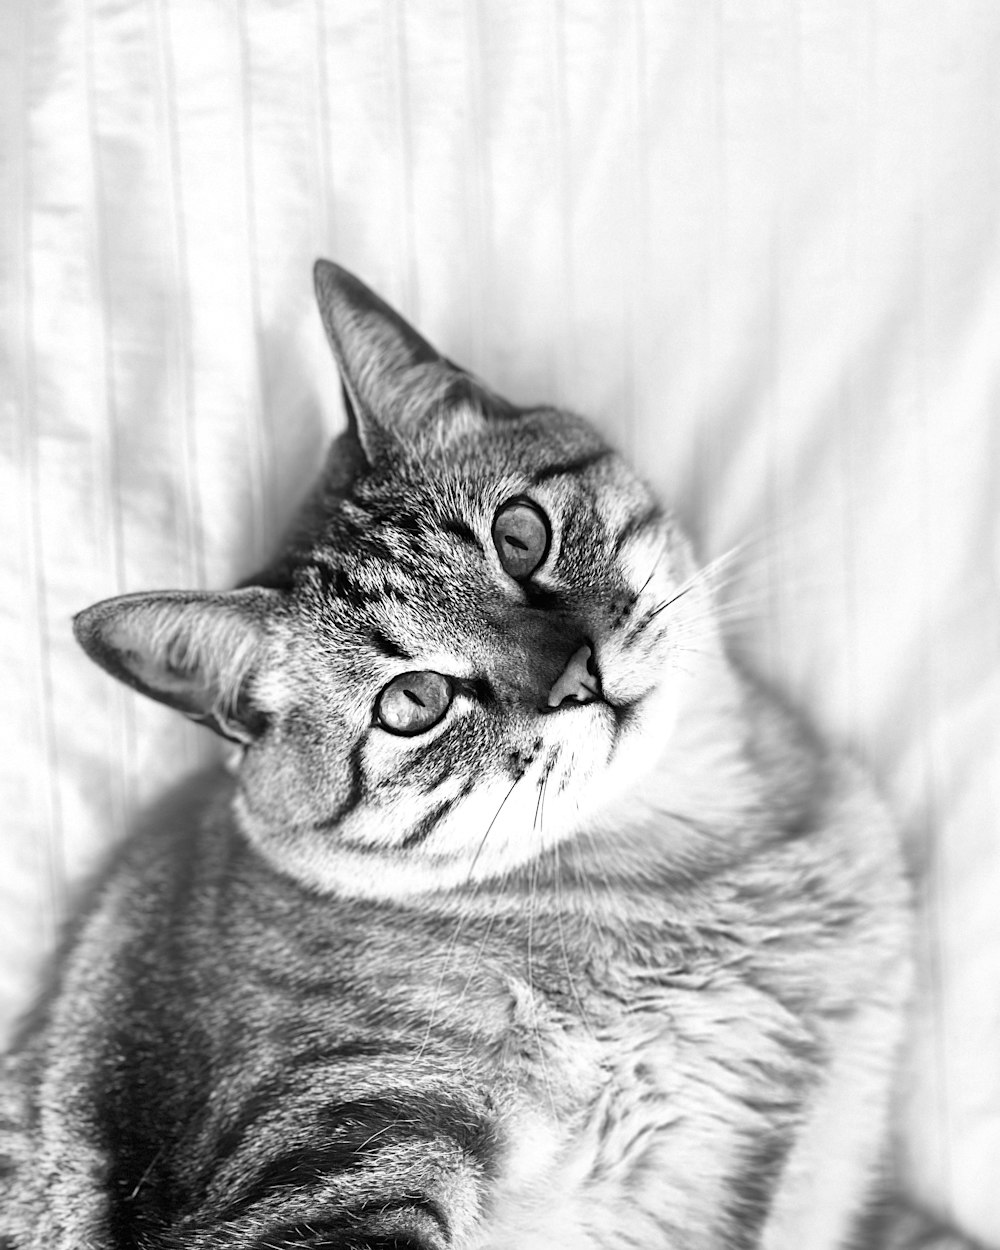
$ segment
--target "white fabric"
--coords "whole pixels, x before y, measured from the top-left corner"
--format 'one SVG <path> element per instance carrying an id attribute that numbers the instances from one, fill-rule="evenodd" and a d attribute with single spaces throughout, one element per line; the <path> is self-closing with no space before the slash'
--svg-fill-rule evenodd
<path id="1" fill-rule="evenodd" d="M 691 524 L 707 557 L 748 543 L 734 590 L 745 648 L 828 730 L 870 759 L 924 864 L 921 1004 L 904 1114 L 904 1158 L 915 1191 L 1000 1243 L 1000 721 L 997 479 L 1000 448 L 1000 7 L 992 0 L 228 0 L 5 0 L 0 6 L 0 470 L 3 844 L 0 995 L 6 1017 L 22 1005 L 74 885 L 151 797 L 217 747 L 209 735 L 111 682 L 72 643 L 69 615 L 96 598 L 146 587 L 228 586 L 271 550 L 340 418 L 337 382 L 313 307 L 309 267 L 317 254 L 345 263 L 405 312 L 444 350 L 517 400 L 551 399 L 591 414 Z"/>

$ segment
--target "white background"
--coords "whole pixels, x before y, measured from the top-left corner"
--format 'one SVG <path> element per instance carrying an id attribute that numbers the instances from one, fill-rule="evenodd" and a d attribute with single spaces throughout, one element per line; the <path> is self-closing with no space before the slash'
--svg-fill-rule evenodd
<path id="1" fill-rule="evenodd" d="M 0 732 L 0 999 L 6 1019 L 21 1006 L 78 878 L 148 799 L 216 748 L 210 735 L 117 686 L 83 658 L 70 637 L 70 613 L 100 597 L 148 587 L 229 586 L 269 552 L 341 418 L 335 374 L 312 305 L 310 263 L 324 254 L 358 271 L 443 349 L 516 400 L 555 400 L 590 414 L 688 521 L 707 557 L 747 544 L 734 588 L 745 647 L 829 732 L 867 757 L 899 814 L 922 871 L 921 999 L 904 1097 L 902 1155 L 915 1192 L 1000 1243 L 1000 711 L 998 579 L 1000 408 L 1000 5 L 994 0 L 265 0 L 4 0 L 0 5 Z"/>

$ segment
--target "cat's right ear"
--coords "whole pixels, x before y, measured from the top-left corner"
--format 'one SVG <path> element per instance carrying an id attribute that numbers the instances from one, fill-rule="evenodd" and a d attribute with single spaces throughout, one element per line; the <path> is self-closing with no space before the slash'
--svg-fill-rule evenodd
<path id="1" fill-rule="evenodd" d="M 252 587 L 229 592 L 156 592 L 125 595 L 94 604 L 74 617 L 74 634 L 89 656 L 109 673 L 136 690 L 173 707 L 225 737 L 246 745 L 260 735 L 267 723 L 269 709 L 261 703 L 258 684 L 266 649 L 266 624 L 281 597 L 278 591 Z"/>
<path id="2" fill-rule="evenodd" d="M 454 369 L 409 323 L 353 274 L 330 261 L 319 259 L 313 268 L 316 298 L 325 331 L 340 372 L 350 427 L 370 465 L 378 461 L 393 430 L 403 423 L 403 415 L 428 368 L 433 372 Z"/>

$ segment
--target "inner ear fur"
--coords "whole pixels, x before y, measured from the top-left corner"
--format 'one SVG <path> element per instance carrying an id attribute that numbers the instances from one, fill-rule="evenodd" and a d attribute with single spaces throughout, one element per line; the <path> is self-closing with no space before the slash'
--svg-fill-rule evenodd
<path id="1" fill-rule="evenodd" d="M 221 593 L 168 591 L 131 594 L 99 602 L 78 614 L 73 621 L 74 634 L 89 656 L 105 670 L 134 689 L 180 711 L 225 737 L 247 744 L 266 728 L 268 710 L 254 699 L 254 683 L 265 661 L 267 623 L 282 596 L 275 590 L 251 587 Z"/>

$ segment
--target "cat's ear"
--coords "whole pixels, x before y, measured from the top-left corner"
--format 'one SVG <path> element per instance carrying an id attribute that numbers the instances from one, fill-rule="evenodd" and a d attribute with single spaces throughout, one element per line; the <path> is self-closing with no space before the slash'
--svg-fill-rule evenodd
<path id="1" fill-rule="evenodd" d="M 152 592 L 126 595 L 94 604 L 74 617 L 73 627 L 76 638 L 95 662 L 132 688 L 173 707 L 225 737 L 247 745 L 266 728 L 268 710 L 256 699 L 254 680 L 264 659 L 266 623 L 281 596 L 279 592 L 256 587 L 221 593 L 197 592 Z"/>
<path id="2" fill-rule="evenodd" d="M 324 328 L 340 371 L 348 415 L 370 464 L 382 454 L 385 436 L 400 425 L 415 388 L 447 366 L 437 351 L 387 303 L 346 269 L 322 259 L 313 266 L 316 297 Z"/>
<path id="3" fill-rule="evenodd" d="M 416 417 L 465 400 L 474 404 L 485 415 L 513 415 L 513 407 L 489 391 L 476 379 L 446 359 L 399 314 L 350 272 L 326 260 L 317 260 L 314 269 L 316 296 L 326 334 L 340 370 L 350 427 L 370 465 L 376 462 L 393 436 L 405 436 L 405 426 Z"/>

